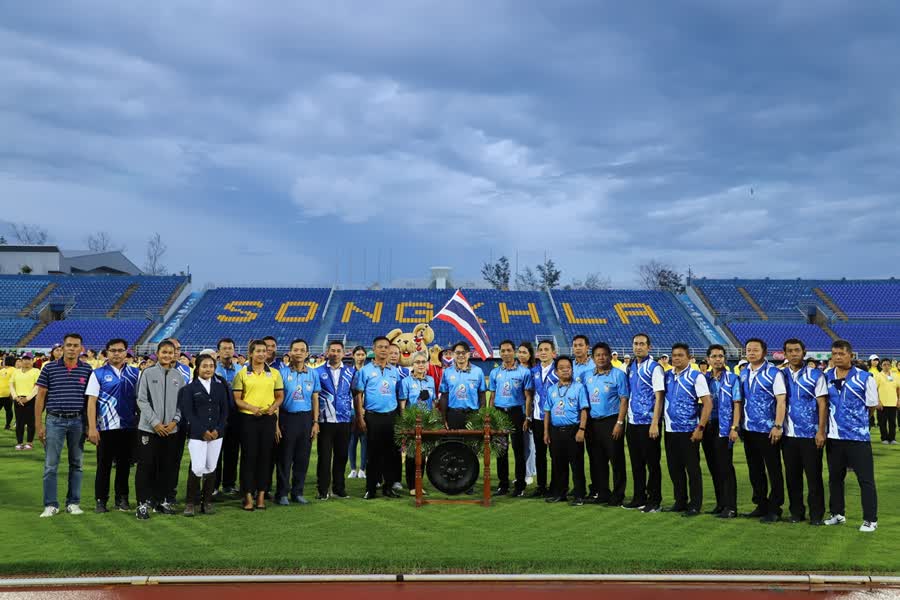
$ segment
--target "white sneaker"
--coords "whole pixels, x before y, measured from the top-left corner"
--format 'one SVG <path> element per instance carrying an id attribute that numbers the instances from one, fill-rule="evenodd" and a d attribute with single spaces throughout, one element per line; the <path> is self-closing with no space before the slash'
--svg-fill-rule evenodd
<path id="1" fill-rule="evenodd" d="M 52 506 L 46 506 L 42 513 L 40 514 L 40 518 L 46 518 L 51 517 L 59 513 L 59 508 Z"/>
<path id="2" fill-rule="evenodd" d="M 401 483 L 399 482 L 395 482 L 392 486 L 393 491 L 398 493 L 402 491 L 403 487 Z"/>
<path id="3" fill-rule="evenodd" d="M 351 470 L 349 476 L 350 479 L 354 479 L 357 478 L 357 471 L 355 470 Z"/>
<path id="4" fill-rule="evenodd" d="M 825 525 L 831 526 L 834 525 L 838 525 L 842 524 L 846 522 L 846 518 L 842 515 L 832 515 L 830 518 L 825 520 Z"/>
<path id="5" fill-rule="evenodd" d="M 534 479 L 532 476 L 527 476 L 525 479 L 526 485 L 530 485 L 533 483 Z"/>
<path id="6" fill-rule="evenodd" d="M 366 474 L 364 470 L 360 469 L 357 474 L 358 478 L 362 479 L 366 479 Z"/>
<path id="7" fill-rule="evenodd" d="M 874 532 L 877 528 L 877 521 L 864 521 L 859 529 L 860 532 L 864 532 L 869 533 Z"/>
<path id="8" fill-rule="evenodd" d="M 78 504 L 69 504 L 66 508 L 66 512 L 73 515 L 80 515 L 84 513 Z"/>
<path id="9" fill-rule="evenodd" d="M 891 442 L 885 440 L 880 443 L 884 445 L 889 445 L 890 443 Z"/>

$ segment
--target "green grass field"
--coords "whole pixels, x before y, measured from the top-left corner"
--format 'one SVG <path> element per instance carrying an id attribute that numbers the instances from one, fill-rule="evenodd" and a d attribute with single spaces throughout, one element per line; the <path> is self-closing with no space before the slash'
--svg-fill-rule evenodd
<path id="1" fill-rule="evenodd" d="M 874 445 L 879 501 L 879 531 L 867 535 L 856 531 L 862 519 L 858 488 L 852 474 L 848 479 L 846 526 L 819 528 L 785 522 L 767 526 L 746 518 L 723 522 L 706 515 L 691 520 L 667 513 L 646 515 L 611 507 L 550 505 L 538 500 L 500 498 L 493 507 L 436 505 L 415 509 L 411 498 L 362 501 L 363 481 L 349 480 L 351 499 L 269 508 L 266 512 L 242 513 L 237 499 L 218 503 L 218 515 L 192 518 L 155 515 L 148 521 L 137 521 L 131 513 L 93 514 L 94 447 L 87 445 L 82 505 L 87 514 L 77 517 L 61 513 L 52 519 L 40 519 L 43 451 L 39 443 L 33 452 L 15 452 L 12 432 L 0 430 L 0 560 L 3 574 L 154 574 L 178 572 L 428 572 L 437 571 L 603 573 L 719 570 L 887 573 L 900 572 L 900 447 Z M 740 509 L 750 510 L 750 490 L 742 448 L 736 448 Z M 314 497 L 315 455 L 307 483 L 307 497 Z M 664 503 L 671 503 L 671 486 L 663 466 Z M 705 481 L 705 509 L 712 507 L 712 488 L 708 476 Z M 60 495 L 65 498 L 65 471 L 61 468 Z"/>

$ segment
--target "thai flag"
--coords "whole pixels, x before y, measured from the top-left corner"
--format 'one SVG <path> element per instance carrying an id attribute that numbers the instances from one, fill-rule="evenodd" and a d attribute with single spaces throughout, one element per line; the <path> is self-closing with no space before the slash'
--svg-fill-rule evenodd
<path id="1" fill-rule="evenodd" d="M 455 293 L 439 312 L 435 314 L 434 318 L 450 323 L 465 337 L 482 360 L 489 360 L 493 353 L 490 340 L 470 305 L 458 288 Z"/>

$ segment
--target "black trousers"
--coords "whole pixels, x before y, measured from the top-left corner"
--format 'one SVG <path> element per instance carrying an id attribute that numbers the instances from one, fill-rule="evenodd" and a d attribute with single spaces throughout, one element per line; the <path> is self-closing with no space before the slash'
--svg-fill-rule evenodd
<path id="1" fill-rule="evenodd" d="M 390 487 L 395 483 L 401 481 L 402 471 L 402 455 L 398 446 L 392 445 L 393 450 L 383 469 L 382 476 L 384 484 L 391 484 L 387 486 Z M 399 406 L 395 412 L 397 418 L 399 418 L 401 412 Z"/>
<path id="2" fill-rule="evenodd" d="M 116 471 L 114 487 L 115 498 L 116 502 L 129 499 L 129 480 L 131 469 L 131 462 L 135 444 L 136 429 L 117 429 L 115 430 L 99 431 L 100 440 L 97 450 L 97 467 L 95 479 L 95 500 L 105 503 L 109 500 L 110 480 L 113 462 L 116 466 Z"/>
<path id="3" fill-rule="evenodd" d="M 702 505 L 702 475 L 699 460 L 699 444 L 690 440 L 692 432 L 675 432 L 665 431 L 665 444 L 668 469 L 673 485 L 674 505 L 679 508 L 700 510 Z"/>
<path id="4" fill-rule="evenodd" d="M 744 447 L 753 494 L 752 502 L 765 513 L 781 515 L 784 501 L 784 484 L 780 451 L 780 444 L 772 444 L 767 433 L 744 431 L 743 435 Z"/>
<path id="5" fill-rule="evenodd" d="M 736 476 L 733 464 L 733 445 L 728 437 L 717 437 L 715 442 L 717 477 L 720 487 L 717 496 L 717 504 L 720 508 L 730 510 L 737 511 L 737 487 Z"/>
<path id="6" fill-rule="evenodd" d="M 348 459 L 348 455 L 351 424 L 347 423 L 320 423 L 320 429 L 317 441 L 317 488 L 320 495 L 326 495 L 330 487 L 337 496 L 346 494 L 345 481 L 345 472 Z"/>
<path id="7" fill-rule="evenodd" d="M 16 435 L 17 443 L 22 444 L 24 440 L 32 444 L 35 434 L 35 400 L 33 399 L 21 406 L 17 401 L 15 404 L 16 428 Z M 25 436 L 25 431 L 27 427 L 27 439 Z"/>
<path id="8" fill-rule="evenodd" d="M 497 408 L 509 416 L 513 424 L 512 430 L 509 437 L 515 460 L 515 491 L 518 492 L 525 489 L 526 466 L 524 433 L 522 429 L 525 421 L 524 409 L 521 407 Z M 509 488 L 510 484 L 509 477 L 508 446 L 506 452 L 497 452 L 497 473 L 500 488 Z"/>
<path id="9" fill-rule="evenodd" d="M 860 487 L 864 521 L 877 522 L 877 495 L 875 482 L 872 450 L 870 442 L 827 439 L 826 444 L 826 450 L 829 473 L 829 502 L 831 514 L 845 515 L 845 479 L 848 466 L 853 469 Z"/>
<path id="10" fill-rule="evenodd" d="M 476 412 L 469 409 L 460 409 L 448 408 L 446 418 L 449 429 L 465 429 L 469 417 L 472 412 Z"/>
<path id="11" fill-rule="evenodd" d="M 884 407 L 879 418 L 880 433 L 881 441 L 886 441 L 891 442 L 896 440 L 896 432 L 898 408 L 895 406 L 891 407 Z M 9 418 L 9 414 L 7 412 L 7 419 Z"/>
<path id="12" fill-rule="evenodd" d="M 785 436 L 781 442 L 787 489 L 791 516 L 801 520 L 805 519 L 806 513 L 803 496 L 805 474 L 808 490 L 807 502 L 809 507 L 809 518 L 814 521 L 821 520 L 824 516 L 825 507 L 824 486 L 822 470 L 823 462 L 823 449 L 817 449 L 814 438 L 798 438 Z"/>
<path id="13" fill-rule="evenodd" d="M 255 416 L 242 413 L 241 435 L 240 480 L 242 495 L 253 494 L 266 491 L 271 485 L 271 469 L 276 423 L 276 417 L 272 415 Z"/>
<path id="14" fill-rule="evenodd" d="M 161 503 L 165 501 L 173 486 L 173 482 L 179 469 L 178 454 L 179 439 L 177 435 L 162 436 L 138 430 L 137 455 L 138 464 L 135 480 L 137 499 L 138 503 Z"/>
<path id="15" fill-rule="evenodd" d="M 277 447 L 276 470 L 276 496 L 280 498 L 289 494 L 293 496 L 303 496 L 306 478 L 309 465 L 312 445 L 311 430 L 313 422 L 312 411 L 308 411 L 292 413 L 285 411 L 280 411 L 279 423 L 282 437 Z"/>
<path id="16" fill-rule="evenodd" d="M 590 418 L 587 423 L 586 438 L 587 452 L 590 460 L 591 492 L 596 495 L 599 502 L 621 503 L 624 499 L 627 480 L 625 454 L 625 440 L 624 431 L 621 439 L 613 440 L 612 433 L 619 415 L 611 415 L 600 419 Z M 612 470 L 612 487 L 610 490 L 609 474 L 611 464 Z"/>
<path id="17" fill-rule="evenodd" d="M 364 416 L 368 435 L 366 482 L 367 491 L 373 495 L 376 491 L 376 484 L 384 480 L 385 490 L 389 489 L 394 482 L 392 478 L 393 470 L 390 465 L 391 461 L 396 460 L 399 466 L 398 450 L 394 441 L 394 425 L 396 417 L 396 412 L 379 413 L 367 411 Z"/>
<path id="18" fill-rule="evenodd" d="M 548 489 L 547 466 L 547 447 L 544 442 L 544 422 L 540 419 L 534 419 L 531 424 L 531 428 L 535 450 L 535 459 L 536 469 L 537 489 L 545 491 Z"/>
<path id="19" fill-rule="evenodd" d="M 8 396 L 0 398 L 0 409 L 5 410 L 5 428 L 9 429 L 13 419 L 13 400 L 11 396 Z"/>
<path id="20" fill-rule="evenodd" d="M 237 488 L 237 480 L 241 438 L 240 434 L 241 414 L 233 406 L 231 411 L 228 415 L 224 437 L 216 472 L 216 489 L 220 486 L 224 489 Z"/>
<path id="21" fill-rule="evenodd" d="M 569 471 L 571 468 L 572 474 L 574 494 L 576 498 L 584 498 L 586 494 L 586 485 L 584 469 L 584 443 L 575 441 L 578 430 L 578 425 L 559 427 L 551 426 L 550 432 L 552 471 L 551 493 L 554 497 L 564 497 L 568 494 L 569 482 Z"/>
<path id="22" fill-rule="evenodd" d="M 701 443 L 707 467 L 712 480 L 715 496 L 716 507 L 723 508 L 722 499 L 721 479 L 717 463 L 717 444 L 719 437 L 719 424 L 718 420 L 711 420 L 706 425 Z"/>
<path id="23" fill-rule="evenodd" d="M 180 425 L 176 433 L 172 437 L 178 438 L 177 447 L 177 458 L 176 463 L 177 467 L 173 475 L 172 485 L 171 489 L 167 495 L 167 500 L 171 503 L 175 503 L 177 496 L 177 491 L 181 464 L 188 437 L 187 433 L 189 426 L 186 422 Z"/>
<path id="24" fill-rule="evenodd" d="M 651 439 L 649 435 L 650 425 L 636 425 L 628 424 L 626 431 L 626 436 L 628 443 L 634 490 L 633 499 L 640 504 L 659 506 L 662 500 L 661 491 L 661 438 Z"/>

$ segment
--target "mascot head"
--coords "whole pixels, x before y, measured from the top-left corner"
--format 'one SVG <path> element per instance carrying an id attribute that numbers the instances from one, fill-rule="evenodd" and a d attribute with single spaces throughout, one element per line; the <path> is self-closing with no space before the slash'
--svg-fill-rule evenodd
<path id="1" fill-rule="evenodd" d="M 435 337 L 434 330 L 426 323 L 420 323 L 413 328 L 412 332 L 404 333 L 398 328 L 390 331 L 386 336 L 392 344 L 396 344 L 400 350 L 400 366 L 411 367 L 413 353 L 420 351 L 426 352 L 430 355 L 431 364 L 440 365 L 440 357 L 441 349 L 438 345 L 430 346 Z"/>

